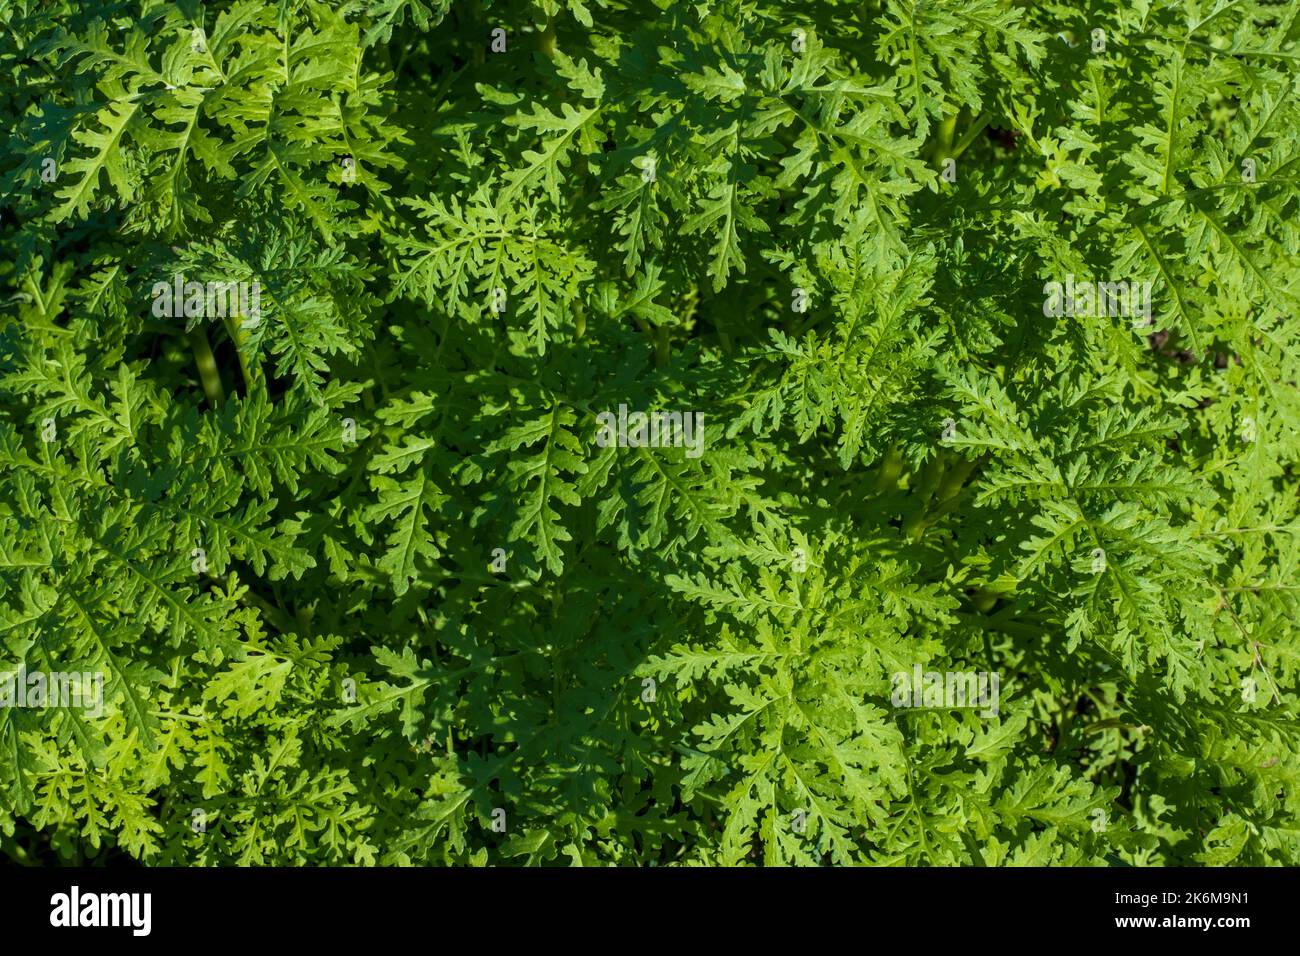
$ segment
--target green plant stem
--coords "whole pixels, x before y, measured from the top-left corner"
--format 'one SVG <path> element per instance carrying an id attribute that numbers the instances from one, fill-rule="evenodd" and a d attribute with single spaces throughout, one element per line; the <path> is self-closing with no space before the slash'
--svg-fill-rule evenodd
<path id="1" fill-rule="evenodd" d="M 972 124 L 966 133 L 948 155 L 953 158 L 957 158 L 973 143 L 976 138 L 988 125 L 991 119 L 988 114 L 981 114 Z"/>
<path id="2" fill-rule="evenodd" d="M 235 348 L 239 363 L 246 391 L 252 388 L 254 378 L 260 370 L 260 365 L 250 366 L 246 352 L 247 336 L 241 325 L 227 317 L 223 319 L 228 334 Z"/>
<path id="3" fill-rule="evenodd" d="M 973 460 L 958 456 L 951 456 L 946 461 L 942 476 L 933 495 L 926 495 L 926 507 L 917 514 L 907 529 L 912 540 L 916 540 L 944 516 L 956 508 L 961 498 L 968 479 L 980 463 L 978 459 Z"/>
<path id="4" fill-rule="evenodd" d="M 224 392 L 218 367 L 205 331 L 201 328 L 195 328 L 186 334 L 194 353 L 202 387 L 210 405 L 214 408 L 219 408 L 224 402 Z"/>
<path id="5" fill-rule="evenodd" d="M 916 484 L 910 489 L 909 499 L 917 502 L 916 511 L 902 524 L 902 531 L 910 541 L 917 541 L 927 525 L 928 512 L 929 505 L 940 480 L 942 465 L 937 457 L 930 461 L 914 479 Z"/>
<path id="6" fill-rule="evenodd" d="M 25 866 L 29 866 L 36 865 L 36 862 L 30 857 L 25 849 L 14 839 L 8 837 L 0 838 L 0 848 L 10 859 L 19 864 Z"/>
<path id="7" fill-rule="evenodd" d="M 889 450 L 881 464 L 877 477 L 876 493 L 884 493 L 891 490 L 896 486 L 903 469 L 903 455 L 897 448 Z"/>
<path id="8" fill-rule="evenodd" d="M 939 137 L 935 152 L 936 161 L 940 161 L 952 155 L 952 148 L 958 114 L 954 113 L 943 120 L 939 127 Z"/>

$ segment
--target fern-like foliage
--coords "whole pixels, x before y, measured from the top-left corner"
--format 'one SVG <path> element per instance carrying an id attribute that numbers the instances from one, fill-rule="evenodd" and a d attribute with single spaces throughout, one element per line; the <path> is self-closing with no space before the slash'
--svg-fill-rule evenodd
<path id="1" fill-rule="evenodd" d="M 153 864 L 1000 865 L 1293 865 L 1300 861 L 1297 460 L 1300 456 L 1299 4 L 1263 0 L 1003 3 L 998 0 L 839 2 L 580 0 L 0 2 L 0 575 L 0 672 L 102 674 L 103 708 L 0 706 L 0 851 L 21 862 L 129 858 Z M 899 674 L 996 674 L 996 707 L 898 702 Z M 1050 288 L 1124 282 L 1124 308 L 1052 307 Z M 188 285 L 257 287 L 256 312 L 187 307 Z M 688 440 L 628 440 L 628 414 L 692 426 Z"/>

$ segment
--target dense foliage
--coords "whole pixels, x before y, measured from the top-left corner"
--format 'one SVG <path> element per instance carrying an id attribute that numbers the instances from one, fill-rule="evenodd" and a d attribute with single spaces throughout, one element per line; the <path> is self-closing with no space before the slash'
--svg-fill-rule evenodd
<path id="1" fill-rule="evenodd" d="M 0 667 L 105 674 L 103 713 L 68 707 L 0 707 L 0 845 L 16 861 L 138 860 L 152 864 L 1294 864 L 1300 861 L 1298 604 L 1300 1 L 1090 2 L 673 0 L 238 0 L 227 2 L 0 0 L 0 632 Z M 996 716 L 971 707 L 895 707 L 891 676 L 916 668 L 1001 675 Z M 158 308 L 159 293 L 176 280 L 258 284 L 261 321 Z M 602 412 L 693 413 L 702 447 L 598 441 Z M 1150 284 L 1150 316 L 1050 306 L 1050 286 L 1065 282 Z"/>

